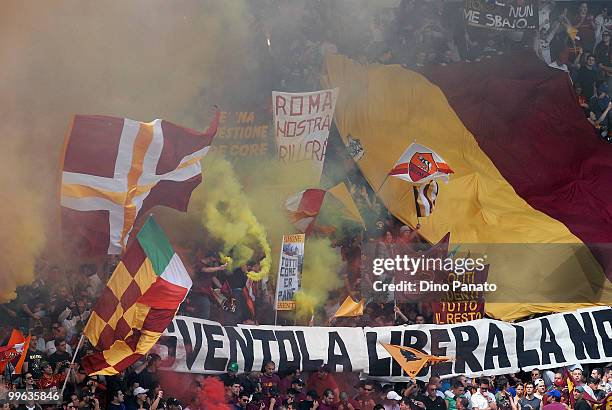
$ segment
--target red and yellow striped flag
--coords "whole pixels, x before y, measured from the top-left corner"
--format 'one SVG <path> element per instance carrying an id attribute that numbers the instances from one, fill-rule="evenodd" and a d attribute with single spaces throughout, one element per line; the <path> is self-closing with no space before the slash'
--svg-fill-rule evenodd
<path id="1" fill-rule="evenodd" d="M 88 374 L 114 375 L 126 368 L 148 352 L 157 341 L 173 318 L 192 285 L 191 279 L 178 255 L 171 246 L 162 230 L 151 216 L 137 235 L 137 240 L 131 243 L 109 280 L 85 328 L 84 333 L 98 352 L 83 358 L 82 364 Z"/>

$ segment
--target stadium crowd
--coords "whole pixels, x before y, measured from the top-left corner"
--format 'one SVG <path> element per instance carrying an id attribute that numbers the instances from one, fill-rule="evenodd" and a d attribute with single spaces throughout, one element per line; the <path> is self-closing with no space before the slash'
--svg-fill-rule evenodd
<path id="1" fill-rule="evenodd" d="M 538 31 L 495 31 L 464 25 L 462 2 L 402 0 L 397 7 L 372 18 L 341 0 L 297 6 L 291 2 L 266 1 L 252 9 L 260 50 L 274 62 L 274 91 L 313 91 L 319 89 L 320 68 L 325 54 L 339 52 L 364 63 L 399 64 L 418 72 L 429 65 L 476 61 L 530 47 L 550 67 L 566 71 L 574 85 L 578 103 L 599 134 L 612 141 L 612 102 L 608 94 L 612 83 L 612 48 L 610 43 L 612 22 L 607 3 L 540 1 L 540 26 Z M 85 339 L 73 359 L 80 337 L 96 299 L 118 260 L 109 260 L 104 266 L 84 265 L 72 272 L 40 259 L 34 283 L 18 288 L 16 299 L 0 306 L 0 340 L 4 346 L 13 328 L 32 335 L 21 374 L 13 374 L 15 364 L 9 363 L 0 376 L 0 396 L 10 389 L 63 389 L 63 408 L 104 409 L 206 409 L 202 394 L 207 378 L 194 374 L 180 386 L 166 382 L 160 356 L 153 353 L 117 376 L 87 376 L 79 364 L 80 359 L 94 350 Z M 571 368 L 572 394 L 568 394 L 568 375 L 561 369 L 469 379 L 462 375 L 446 381 L 434 376 L 426 383 L 382 383 L 372 380 L 358 380 L 358 374 L 333 374 L 326 365 L 311 373 L 302 373 L 297 369 L 277 372 L 274 362 L 267 362 L 259 373 L 237 374 L 237 363 L 229 363 L 226 374 L 209 377 L 222 381 L 227 404 L 236 409 L 435 410 L 536 410 L 591 409 L 583 394 L 599 400 L 612 391 L 612 367 L 591 366 L 588 372 L 578 365 Z M 274 291 L 271 282 L 249 282 L 246 273 L 257 268 L 257 261 L 231 270 L 219 259 L 217 252 L 192 251 L 191 262 L 194 285 L 179 313 L 226 324 L 271 324 Z M 332 321 L 331 317 L 347 295 L 360 296 L 361 232 L 334 240 L 342 255 L 344 286 L 332 293 L 311 324 L 343 326 L 380 326 L 434 323 L 429 304 L 368 303 L 363 316 Z M 382 222 L 377 240 L 383 250 L 398 241 L 420 243 L 417 229 L 402 226 L 389 215 L 375 215 Z M 363 192 L 363 203 L 375 209 L 376 196 Z M 30 402 L 18 408 L 32 410 L 41 406 Z M 17 408 L 2 399 L 2 408 Z M 286 21 L 299 21 L 299 26 L 288 25 Z M 278 15 L 292 17 L 285 19 L 269 17 Z"/>

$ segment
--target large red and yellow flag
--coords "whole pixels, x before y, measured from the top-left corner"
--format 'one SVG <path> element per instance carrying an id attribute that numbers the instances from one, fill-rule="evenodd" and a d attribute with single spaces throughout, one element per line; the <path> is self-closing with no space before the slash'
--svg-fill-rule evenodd
<path id="1" fill-rule="evenodd" d="M 326 58 L 326 86 L 342 88 L 334 115 L 340 135 L 348 147 L 351 138 L 360 140 L 362 153 L 356 162 L 367 181 L 392 213 L 403 222 L 414 226 L 417 222 L 411 186 L 386 175 L 406 146 L 413 142 L 429 147 L 451 164 L 455 173 L 436 202 L 436 211 L 421 223 L 420 234 L 435 244 L 449 231 L 452 242 L 476 254 L 487 254 L 488 282 L 497 284 L 497 291 L 486 295 L 486 312 L 497 319 L 514 320 L 532 314 L 576 309 L 583 306 L 612 303 L 612 285 L 602 270 L 612 268 L 612 253 L 593 249 L 592 244 L 598 242 L 612 243 L 612 161 L 612 146 L 598 141 L 574 100 L 566 74 L 515 55 L 499 62 L 460 64 L 439 68 L 428 74 L 435 84 L 420 74 L 398 66 L 362 65 L 342 56 L 331 55 Z"/>
<path id="2" fill-rule="evenodd" d="M 162 230 L 150 216 L 137 235 L 136 240 L 131 243 L 112 275 L 97 303 L 84 330 L 85 335 L 99 352 L 82 358 L 82 365 L 88 374 L 114 375 L 126 368 L 147 353 L 156 342 L 174 317 L 178 308 L 192 286 L 192 282 L 179 256 L 174 251 Z"/>
<path id="3" fill-rule="evenodd" d="M 123 118 L 86 115 L 76 115 L 72 123 L 65 144 L 65 151 L 61 168 L 62 172 L 61 187 L 62 227 L 64 243 L 74 252 L 86 255 L 118 254 L 125 248 L 136 218 L 154 206 L 162 205 L 186 212 L 191 193 L 202 181 L 200 160 L 209 150 L 217 128 L 219 117 L 218 112 L 208 130 L 202 133 L 159 119 L 149 123 L 145 123 Z"/>

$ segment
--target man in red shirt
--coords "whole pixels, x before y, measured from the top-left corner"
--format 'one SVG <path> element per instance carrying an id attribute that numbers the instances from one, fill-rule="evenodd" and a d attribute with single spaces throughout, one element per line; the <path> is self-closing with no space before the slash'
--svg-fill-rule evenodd
<path id="1" fill-rule="evenodd" d="M 265 396 L 271 388 L 274 387 L 279 388 L 281 381 L 279 376 L 275 372 L 276 366 L 273 361 L 269 361 L 264 365 L 262 374 L 260 377 L 260 381 L 262 389 L 262 392 Z"/>
<path id="2" fill-rule="evenodd" d="M 330 369 L 328 365 L 323 365 L 317 370 L 316 374 L 312 375 L 308 379 L 307 389 L 308 391 L 312 390 L 316 391 L 319 397 L 323 397 L 325 390 L 330 389 L 333 393 L 335 397 L 339 397 L 339 389 L 337 384 L 334 378 L 330 373 Z"/>
<path id="3" fill-rule="evenodd" d="M 52 366 L 48 363 L 43 363 L 41 367 L 43 372 L 42 376 L 37 383 L 38 389 L 49 389 L 53 387 L 60 388 L 62 387 L 62 384 L 66 376 L 65 374 L 53 374 Z"/>

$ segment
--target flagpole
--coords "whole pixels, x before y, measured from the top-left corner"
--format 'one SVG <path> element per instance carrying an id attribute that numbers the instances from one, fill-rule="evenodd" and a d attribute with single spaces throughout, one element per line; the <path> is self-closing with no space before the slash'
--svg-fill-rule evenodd
<path id="1" fill-rule="evenodd" d="M 380 191 L 381 191 L 389 176 L 389 172 L 385 177 L 383 181 L 376 192 L 377 195 Z"/>
<path id="2" fill-rule="evenodd" d="M 84 333 L 82 333 L 78 343 L 75 349 L 70 365 L 68 369 L 68 374 L 67 374 L 65 379 L 61 390 L 60 395 L 63 399 L 63 394 L 69 377 L 71 372 L 74 371 L 72 367 L 74 363 L 79 350 L 82 345 L 82 344 L 84 337 Z"/>
<path id="3" fill-rule="evenodd" d="M 275 315 L 274 319 L 274 323 L 275 327 L 277 325 L 278 309 L 278 291 L 280 279 L 280 272 L 283 260 L 284 235 L 281 238 L 281 244 L 278 270 L 276 280 L 275 288 L 274 307 Z"/>

